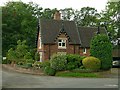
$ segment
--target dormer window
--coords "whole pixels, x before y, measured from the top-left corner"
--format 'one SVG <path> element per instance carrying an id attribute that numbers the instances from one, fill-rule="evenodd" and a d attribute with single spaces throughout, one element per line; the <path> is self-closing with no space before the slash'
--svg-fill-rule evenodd
<path id="1" fill-rule="evenodd" d="M 62 49 L 60 48 L 65 49 L 66 49 L 66 39 L 58 39 L 58 48 Z"/>

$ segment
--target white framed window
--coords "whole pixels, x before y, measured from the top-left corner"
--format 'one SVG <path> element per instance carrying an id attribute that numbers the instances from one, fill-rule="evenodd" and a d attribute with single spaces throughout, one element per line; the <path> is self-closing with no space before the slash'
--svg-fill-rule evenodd
<path id="1" fill-rule="evenodd" d="M 66 49 L 66 39 L 58 39 L 58 48 L 61 48 Z"/>
<path id="2" fill-rule="evenodd" d="M 83 54 L 86 54 L 87 52 L 86 48 L 83 48 Z"/>

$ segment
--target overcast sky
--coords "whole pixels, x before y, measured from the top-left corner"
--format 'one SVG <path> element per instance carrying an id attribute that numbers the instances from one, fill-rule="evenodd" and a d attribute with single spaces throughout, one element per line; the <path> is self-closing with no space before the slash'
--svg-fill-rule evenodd
<path id="1" fill-rule="evenodd" d="M 70 7 L 74 9 L 80 9 L 82 7 L 86 7 L 87 6 L 96 8 L 99 12 L 102 10 L 104 10 L 108 0 L 21 0 L 23 2 L 28 3 L 29 2 L 33 2 L 37 4 L 41 7 L 46 8 L 51 8 L 51 9 L 55 8 L 59 9 L 70 8 Z M 20 0 L 0 0 L 0 6 L 3 6 L 5 2 L 12 1 L 20 1 Z"/>

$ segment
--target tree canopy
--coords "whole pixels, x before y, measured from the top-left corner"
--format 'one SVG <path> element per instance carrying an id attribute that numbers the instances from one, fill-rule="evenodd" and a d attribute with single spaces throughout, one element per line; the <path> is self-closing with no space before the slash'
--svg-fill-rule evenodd
<path id="1" fill-rule="evenodd" d="M 2 7 L 2 41 L 3 55 L 5 56 L 7 51 L 11 48 L 16 48 L 14 47 L 18 44 L 16 42 L 19 40 L 26 40 L 27 44 L 29 46 L 29 50 L 30 49 L 36 48 L 35 41 L 36 41 L 37 33 L 38 18 L 43 19 L 53 19 L 53 15 L 57 9 L 55 7 L 54 9 L 46 8 L 44 9 L 38 5 L 31 2 L 27 4 L 20 1 L 21 2 L 17 2 L 9 1 L 11 2 L 7 2 L 6 5 Z M 96 9 L 92 7 L 84 7 L 78 10 L 75 10 L 71 8 L 60 9 L 60 10 L 62 14 L 62 20 L 73 20 L 76 22 L 77 26 L 85 26 L 89 27 L 92 26 L 96 27 L 99 25 L 101 25 L 101 27 L 106 27 L 108 32 L 109 32 L 109 36 L 111 40 L 112 41 L 117 42 L 118 34 L 118 32 L 120 28 L 120 17 L 119 13 L 120 9 L 120 1 L 118 2 L 108 2 L 106 6 L 106 10 L 105 10 L 100 13 L 98 13 Z"/>

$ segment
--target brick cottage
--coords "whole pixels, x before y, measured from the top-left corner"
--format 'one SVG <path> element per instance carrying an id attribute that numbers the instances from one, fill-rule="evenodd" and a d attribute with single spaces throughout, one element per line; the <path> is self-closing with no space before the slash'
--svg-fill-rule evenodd
<path id="1" fill-rule="evenodd" d="M 89 56 L 90 54 L 90 42 L 93 36 L 99 31 L 101 33 L 106 33 L 105 29 L 104 28 L 90 27 L 77 27 L 74 21 L 65 21 L 61 20 L 61 15 L 58 10 L 54 15 L 54 19 L 52 20 L 40 20 L 39 25 L 38 37 L 37 46 L 37 51 L 39 52 L 40 56 L 40 60 L 41 62 L 46 60 L 50 59 L 51 56 L 56 53 L 65 54 L 78 54 L 82 56 Z"/>

